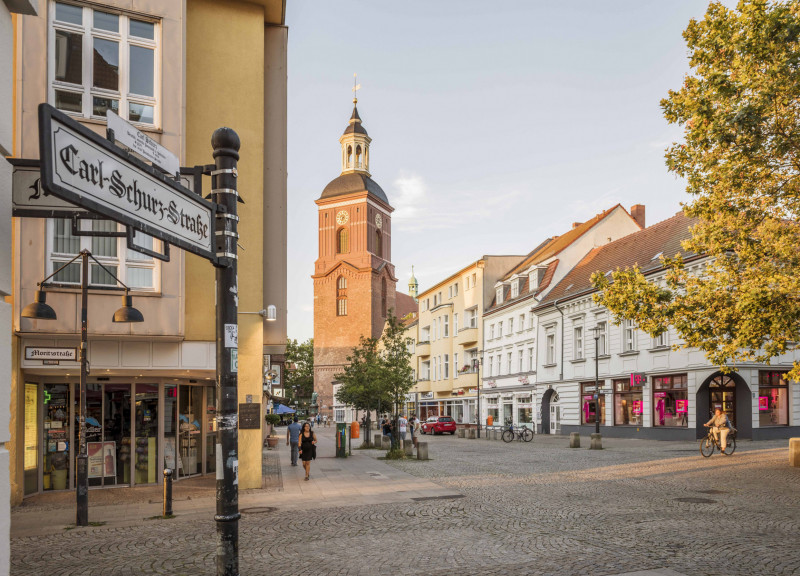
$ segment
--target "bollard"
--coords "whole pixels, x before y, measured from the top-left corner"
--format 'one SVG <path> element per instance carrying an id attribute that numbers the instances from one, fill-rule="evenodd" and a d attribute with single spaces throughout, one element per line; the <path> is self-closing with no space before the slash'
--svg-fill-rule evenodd
<path id="1" fill-rule="evenodd" d="M 570 434 L 569 448 L 580 448 L 580 434 L 576 432 L 574 432 Z"/>
<path id="2" fill-rule="evenodd" d="M 428 442 L 419 442 L 417 446 L 417 460 L 428 460 Z"/>
<path id="3" fill-rule="evenodd" d="M 789 441 L 789 465 L 793 467 L 800 467 L 800 438 L 790 438 Z"/>
<path id="4" fill-rule="evenodd" d="M 173 471 L 168 468 L 163 471 L 164 480 L 163 493 L 163 516 L 168 517 L 173 515 L 172 498 L 172 481 Z"/>
<path id="5" fill-rule="evenodd" d="M 476 429 L 471 428 L 467 430 L 467 436 L 465 436 L 469 439 L 475 439 L 476 437 Z"/>
<path id="6" fill-rule="evenodd" d="M 597 433 L 591 433 L 590 438 L 590 450 L 602 450 L 602 439 L 601 434 Z"/>
<path id="7" fill-rule="evenodd" d="M 458 428 L 457 433 L 457 437 L 460 438 L 465 438 L 465 429 L 463 428 Z"/>
<path id="8" fill-rule="evenodd" d="M 409 441 L 403 441 L 404 456 L 408 457 L 413 457 L 413 444 Z"/>

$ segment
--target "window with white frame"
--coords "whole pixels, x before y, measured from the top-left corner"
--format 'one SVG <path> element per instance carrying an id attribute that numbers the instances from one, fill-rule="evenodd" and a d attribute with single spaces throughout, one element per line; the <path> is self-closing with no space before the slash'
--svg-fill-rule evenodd
<path id="1" fill-rule="evenodd" d="M 431 373 L 430 360 L 421 362 L 420 367 L 420 380 L 430 380 Z"/>
<path id="2" fill-rule="evenodd" d="M 456 282 L 453 286 L 453 297 L 458 296 L 459 288 L 459 284 L 457 283 Z"/>
<path id="3" fill-rule="evenodd" d="M 518 353 L 518 372 L 521 373 L 524 371 L 524 355 L 523 350 L 519 350 Z"/>
<path id="4" fill-rule="evenodd" d="M 520 314 L 518 319 L 519 321 L 518 328 L 518 332 L 522 332 L 524 328 L 525 320 L 525 316 L 524 314 Z"/>
<path id="5" fill-rule="evenodd" d="M 507 374 L 509 374 L 513 373 L 512 357 L 512 353 L 508 351 L 507 356 Z"/>
<path id="6" fill-rule="evenodd" d="M 549 365 L 556 363 L 556 354 L 555 333 L 550 332 L 546 336 L 546 363 Z"/>
<path id="7" fill-rule="evenodd" d="M 534 348 L 529 346 L 528 351 L 528 371 L 532 372 L 535 368 L 535 363 Z"/>
<path id="8" fill-rule="evenodd" d="M 490 324 L 489 329 L 489 339 L 493 339 L 495 335 L 495 326 L 494 324 Z"/>
<path id="9" fill-rule="evenodd" d="M 519 294 L 519 286 L 518 279 L 517 281 L 516 279 L 512 281 L 511 286 L 510 297 L 512 298 L 516 298 Z"/>
<path id="10" fill-rule="evenodd" d="M 498 338 L 503 336 L 503 322 L 501 321 L 497 323 L 498 328 L 497 330 L 497 334 Z"/>
<path id="11" fill-rule="evenodd" d="M 420 342 L 430 342 L 430 326 L 425 326 L 420 329 Z"/>
<path id="12" fill-rule="evenodd" d="M 449 337 L 449 314 L 445 314 L 443 318 L 443 337 Z"/>
<path id="13" fill-rule="evenodd" d="M 653 338 L 653 347 L 655 348 L 668 346 L 668 332 L 666 331 Z"/>
<path id="14" fill-rule="evenodd" d="M 538 270 L 534 268 L 529 274 L 529 291 L 534 292 L 538 287 Z"/>
<path id="15" fill-rule="evenodd" d="M 584 349 L 583 328 L 582 326 L 574 327 L 573 344 L 573 358 L 576 360 L 584 359 Z"/>
<path id="16" fill-rule="evenodd" d="M 534 313 L 529 311 L 528 316 L 528 328 L 529 330 L 534 328 Z"/>
<path id="17" fill-rule="evenodd" d="M 496 304 L 498 305 L 502 304 L 503 300 L 503 288 L 502 286 L 496 289 Z"/>
<path id="18" fill-rule="evenodd" d="M 448 294 L 448 298 L 451 299 L 452 299 L 453 295 L 453 289 L 452 285 L 450 286 L 449 287 Z"/>
<path id="19" fill-rule="evenodd" d="M 127 249 L 127 238 L 77 236 L 72 234 L 72 220 L 60 219 L 48 219 L 48 235 L 49 275 L 77 255 L 82 250 L 86 249 L 109 271 L 116 276 L 131 289 L 145 291 L 154 291 L 158 289 L 160 269 L 153 258 L 144 254 Z M 90 259 L 89 270 L 89 284 L 94 287 L 116 287 L 117 283 L 103 268 Z M 65 268 L 53 277 L 53 283 L 79 285 L 81 281 L 81 263 L 76 261 Z M 84 220 L 79 222 L 82 230 L 96 232 L 115 232 L 122 231 L 121 226 L 110 220 Z M 137 245 L 153 250 L 155 241 L 152 237 L 137 232 L 134 240 Z"/>
<path id="20" fill-rule="evenodd" d="M 473 308 L 474 309 L 465 310 L 464 315 L 465 313 L 465 328 L 477 328 L 477 309 Z"/>
<path id="21" fill-rule="evenodd" d="M 449 354 L 444 354 L 443 365 L 443 379 L 448 379 L 449 377 L 449 366 L 450 368 L 449 359 Z"/>
<path id="22" fill-rule="evenodd" d="M 105 119 L 107 110 L 111 110 L 130 121 L 155 126 L 159 125 L 159 21 L 136 15 L 129 15 L 113 9 L 103 9 L 62 2 L 54 2 L 50 4 L 49 55 L 49 100 L 57 108 L 67 113 L 87 118 Z"/>
<path id="23" fill-rule="evenodd" d="M 458 353 L 454 353 L 453 358 L 453 367 L 454 379 L 457 379 L 459 374 L 460 367 L 458 362 L 459 358 L 459 357 Z"/>
<path id="24" fill-rule="evenodd" d="M 459 316 L 456 312 L 453 316 L 453 330 L 454 334 L 458 334 L 459 324 Z"/>
<path id="25" fill-rule="evenodd" d="M 597 329 L 598 327 L 597 333 L 599 337 L 598 342 L 598 352 L 600 356 L 608 355 L 607 321 L 602 321 L 596 323 Z"/>
<path id="26" fill-rule="evenodd" d="M 627 352 L 636 350 L 636 325 L 632 319 L 626 319 L 623 323 L 623 351 Z"/>
<path id="27" fill-rule="evenodd" d="M 508 320 L 508 330 L 507 335 L 512 335 L 514 330 L 514 319 L 515 318 L 511 317 Z"/>

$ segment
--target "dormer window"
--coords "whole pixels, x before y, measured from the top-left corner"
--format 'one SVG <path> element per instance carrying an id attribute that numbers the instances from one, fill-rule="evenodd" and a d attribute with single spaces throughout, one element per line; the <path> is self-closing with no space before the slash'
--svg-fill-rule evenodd
<path id="1" fill-rule="evenodd" d="M 539 283 L 539 273 L 538 269 L 533 269 L 529 274 L 529 291 L 534 292 L 538 289 Z"/>
<path id="2" fill-rule="evenodd" d="M 503 287 L 501 286 L 496 289 L 496 304 L 498 305 L 502 304 L 503 300 Z"/>
<path id="3" fill-rule="evenodd" d="M 516 279 L 514 279 L 511 284 L 511 292 L 510 297 L 512 298 L 516 298 L 519 294 L 519 281 Z"/>

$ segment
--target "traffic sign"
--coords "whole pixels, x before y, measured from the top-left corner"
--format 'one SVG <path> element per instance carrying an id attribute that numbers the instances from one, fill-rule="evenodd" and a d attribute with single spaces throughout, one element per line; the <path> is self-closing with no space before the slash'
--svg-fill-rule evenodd
<path id="1" fill-rule="evenodd" d="M 215 262 L 217 258 L 214 250 L 216 205 L 201 198 L 126 152 L 49 105 L 44 103 L 39 106 L 40 151 L 42 187 L 48 192 L 75 205 L 118 222 Z"/>

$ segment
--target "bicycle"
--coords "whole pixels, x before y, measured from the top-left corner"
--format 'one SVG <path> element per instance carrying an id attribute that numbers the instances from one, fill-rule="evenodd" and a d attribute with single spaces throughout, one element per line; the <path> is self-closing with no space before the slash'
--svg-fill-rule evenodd
<path id="1" fill-rule="evenodd" d="M 736 448 L 735 432 L 731 431 L 727 437 L 725 451 L 722 451 L 720 447 L 719 441 L 715 436 L 710 426 L 709 428 L 707 436 L 700 440 L 700 452 L 705 457 L 709 457 L 714 453 L 715 449 L 719 449 L 724 454 L 729 456 L 733 454 Z"/>
<path id="2" fill-rule="evenodd" d="M 502 433 L 501 437 L 504 442 L 508 443 L 515 439 L 530 442 L 533 438 L 533 434 L 530 428 L 524 427 L 515 428 L 513 424 L 509 424 Z"/>

